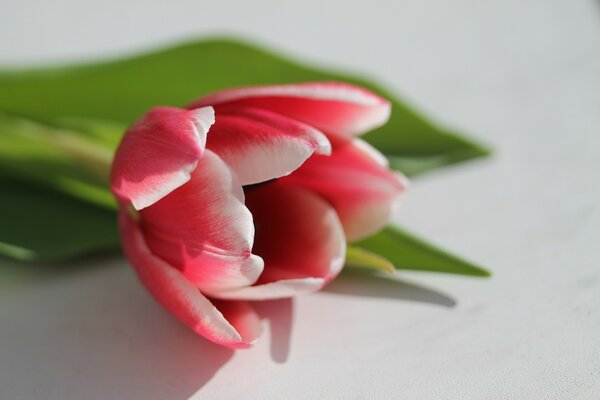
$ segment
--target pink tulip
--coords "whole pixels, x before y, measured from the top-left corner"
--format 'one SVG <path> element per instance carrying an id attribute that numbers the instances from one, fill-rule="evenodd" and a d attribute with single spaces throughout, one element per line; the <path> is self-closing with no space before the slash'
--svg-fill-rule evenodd
<path id="1" fill-rule="evenodd" d="M 406 183 L 401 176 L 390 171 L 383 156 L 365 142 L 354 137 L 386 122 L 390 112 L 390 102 L 362 88 L 340 83 L 310 83 L 304 84 L 240 88 L 221 91 L 201 98 L 185 109 L 162 107 L 152 109 L 127 131 L 116 154 L 112 170 L 111 187 L 120 204 L 120 230 L 125 253 L 143 283 L 160 303 L 197 333 L 217 343 L 234 348 L 249 347 L 261 334 L 261 324 L 249 301 L 288 297 L 318 290 L 335 277 L 343 267 L 347 240 L 356 240 L 376 232 L 388 222 Z"/>

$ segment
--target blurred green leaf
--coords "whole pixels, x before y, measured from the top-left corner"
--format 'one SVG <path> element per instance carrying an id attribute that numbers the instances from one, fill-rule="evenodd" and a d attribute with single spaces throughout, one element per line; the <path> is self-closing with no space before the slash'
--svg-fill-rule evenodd
<path id="1" fill-rule="evenodd" d="M 83 253 L 118 245 L 114 232 L 114 213 L 59 195 L 56 191 L 111 209 L 115 208 L 115 203 L 108 189 L 108 174 L 113 151 L 124 128 L 123 124 L 76 117 L 33 120 L 19 116 L 0 113 L 0 175 L 13 181 L 0 180 L 2 187 L 0 199 L 0 254 L 23 260 L 42 260 L 67 258 Z M 446 253 L 399 229 L 387 229 L 348 248 L 346 264 L 389 272 L 392 264 L 398 269 L 415 269 L 485 276 L 488 272 Z M 26 181 L 48 189 L 35 194 L 34 190 L 14 183 L 15 179 Z M 106 234 L 108 228 L 113 230 L 112 234 Z"/>
<path id="2" fill-rule="evenodd" d="M 0 175 L 17 179 L 60 191 L 90 202 L 110 208 L 115 208 L 115 202 L 108 188 L 108 176 L 114 148 L 122 130 L 122 126 L 97 121 L 72 119 L 57 119 L 51 122 L 45 121 L 37 121 L 18 116 L 0 113 Z"/>
<path id="3" fill-rule="evenodd" d="M 194 42 L 120 60 L 75 66 L 0 71 L 0 129 L 0 176 L 31 182 L 40 187 L 34 189 L 11 180 L 0 180 L 0 253 L 22 260 L 55 260 L 68 258 L 94 251 L 118 247 L 114 212 L 96 206 L 114 208 L 114 201 L 108 190 L 108 164 L 126 126 L 154 105 L 183 105 L 208 92 L 236 86 L 315 81 L 341 80 L 365 86 L 393 101 L 392 116 L 388 124 L 368 134 L 365 138 L 389 157 L 392 166 L 412 175 L 487 154 L 487 150 L 459 136 L 440 129 L 379 87 L 364 79 L 305 66 L 254 46 L 228 39 L 214 39 Z M 349 263 L 383 269 L 389 268 L 386 258 L 398 268 L 428 270 L 486 276 L 486 271 L 439 250 L 400 230 L 389 228 L 349 249 Z M 97 204 L 86 204 L 76 198 Z"/>
<path id="4" fill-rule="evenodd" d="M 379 233 L 355 243 L 356 247 L 365 249 L 387 259 L 398 269 L 429 271 L 485 277 L 491 276 L 489 272 L 482 268 L 455 256 L 434 246 L 398 227 L 389 226 Z"/>
<path id="5" fill-rule="evenodd" d="M 236 86 L 315 81 L 341 80 L 365 86 L 393 101 L 392 118 L 388 124 L 369 134 L 364 138 L 391 158 L 393 166 L 398 167 L 409 176 L 453 163 L 487 155 L 487 150 L 461 137 L 436 127 L 401 101 L 371 82 L 351 75 L 330 72 L 304 65 L 258 47 L 230 39 L 210 39 L 197 41 L 121 60 L 74 66 L 43 68 L 24 70 L 0 70 L 0 109 L 14 113 L 49 118 L 69 116 L 108 120 L 128 124 L 135 120 L 149 108 L 156 105 L 172 105 L 181 106 L 208 92 Z"/>
<path id="6" fill-rule="evenodd" d="M 103 209 L 55 192 L 39 188 L 33 188 L 22 183 L 0 178 L 0 254 L 23 261 L 54 261 L 70 259 L 82 255 L 110 249 L 118 249 L 120 245 L 116 227 L 116 217 L 113 211 Z"/>

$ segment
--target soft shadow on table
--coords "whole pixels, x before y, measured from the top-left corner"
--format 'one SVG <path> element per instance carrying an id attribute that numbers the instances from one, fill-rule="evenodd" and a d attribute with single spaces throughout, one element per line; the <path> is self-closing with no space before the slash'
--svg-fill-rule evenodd
<path id="1" fill-rule="evenodd" d="M 282 299 L 276 300 L 258 302 L 252 303 L 260 317 L 268 322 L 271 337 L 270 348 L 271 357 L 274 362 L 281 363 L 285 363 L 288 359 L 290 348 L 294 305 L 293 304 L 293 299 Z"/>
<path id="2" fill-rule="evenodd" d="M 114 263 L 122 259 L 121 251 L 104 251 L 86 256 L 85 261 L 86 266 L 82 266 L 82 261 L 78 259 L 65 262 L 40 262 L 30 261 L 24 262 L 5 257 L 0 255 L 0 301 L 3 294 L 12 290 L 18 289 L 24 286 L 29 286 L 58 279 L 90 269 L 99 268 L 104 265 Z"/>
<path id="3" fill-rule="evenodd" d="M 143 288 L 123 259 L 99 258 L 82 269 L 69 268 L 53 273 L 43 272 L 40 277 L 19 281 L 18 290 L 5 290 L 0 297 L 0 342 L 3 346 L 0 361 L 0 387 L 7 398 L 38 398 L 41 392 L 48 399 L 85 398 L 90 400 L 111 398 L 144 399 L 186 399 L 199 391 L 233 357 L 233 351 L 198 337 L 160 307 Z M 449 297 L 436 291 L 408 283 L 366 274 L 346 272 L 324 289 L 328 294 L 392 298 L 451 307 L 456 303 Z M 294 312 L 293 299 L 254 302 L 255 309 L 270 329 L 270 350 L 273 361 L 283 364 L 288 359 Z"/>
<path id="4" fill-rule="evenodd" d="M 38 398 L 39 393 L 45 393 L 44 398 L 127 399 L 186 399 L 203 387 L 232 356 L 233 351 L 211 343 L 197 336 L 162 309 L 139 284 L 131 271 L 122 260 L 114 260 L 105 265 L 98 265 L 61 273 L 61 279 L 45 279 L 21 285 L 19 289 L 3 293 L 0 309 L 0 341 L 3 345 L 0 361 L 0 386 L 3 394 L 9 398 Z M 277 312 L 271 312 L 271 321 L 285 319 Z M 283 353 L 275 351 L 281 359 Z"/>
<path id="5" fill-rule="evenodd" d="M 356 271 L 345 271 L 332 282 L 324 288 L 324 292 L 342 295 L 359 296 L 386 298 L 410 301 L 432 304 L 447 307 L 453 307 L 456 303 L 454 299 L 441 292 L 401 280 L 395 277 L 386 277 L 368 272 L 364 272 L 357 269 Z"/>

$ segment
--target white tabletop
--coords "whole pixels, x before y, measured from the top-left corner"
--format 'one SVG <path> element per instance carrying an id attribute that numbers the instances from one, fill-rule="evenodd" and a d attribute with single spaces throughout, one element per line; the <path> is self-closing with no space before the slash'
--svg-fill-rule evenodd
<path id="1" fill-rule="evenodd" d="M 234 352 L 214 345 L 194 335 L 161 309 L 141 287 L 124 260 L 94 260 L 80 268 L 21 281 L 0 289 L 0 400 L 129 399 L 499 399 L 597 399 L 600 394 L 600 133 L 600 2 L 589 0 L 516 0 L 492 2 L 457 0 L 339 2 L 303 1 L 293 5 L 282 1 L 214 2 L 195 0 L 176 2 L 106 0 L 93 3 L 68 0 L 50 2 L 0 0 L 0 64 L 80 58 L 121 53 L 201 33 L 238 32 L 315 63 L 367 73 L 394 89 L 435 120 L 464 132 L 496 149 L 494 157 L 436 173 L 415 181 L 397 220 L 422 235 L 495 271 L 490 280 L 419 273 L 400 273 L 404 286 L 340 279 L 323 292 L 289 301 L 266 303 L 260 308 L 272 327 L 254 349 Z"/>

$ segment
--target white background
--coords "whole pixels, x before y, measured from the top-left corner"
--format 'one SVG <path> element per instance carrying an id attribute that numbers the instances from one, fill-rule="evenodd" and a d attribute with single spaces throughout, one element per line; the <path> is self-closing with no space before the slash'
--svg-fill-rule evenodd
<path id="1" fill-rule="evenodd" d="M 129 399 L 330 399 L 600 399 L 600 137 L 600 2 L 577 0 L 483 1 L 479 0 L 375 1 L 230 2 L 197 0 L 182 2 L 104 0 L 91 3 L 75 0 L 52 1 L 0 0 L 0 65 L 109 56 L 206 33 L 237 33 L 313 63 L 365 73 L 387 85 L 439 123 L 464 132 L 495 149 L 495 157 L 436 173 L 415 181 L 397 220 L 424 236 L 495 271 L 490 280 L 401 272 L 405 286 L 341 279 L 322 293 L 261 306 L 276 335 L 266 334 L 254 349 L 235 352 L 215 346 L 189 332 L 154 303 L 123 260 L 96 260 L 79 269 L 31 279 L 0 291 L 0 400 Z"/>

